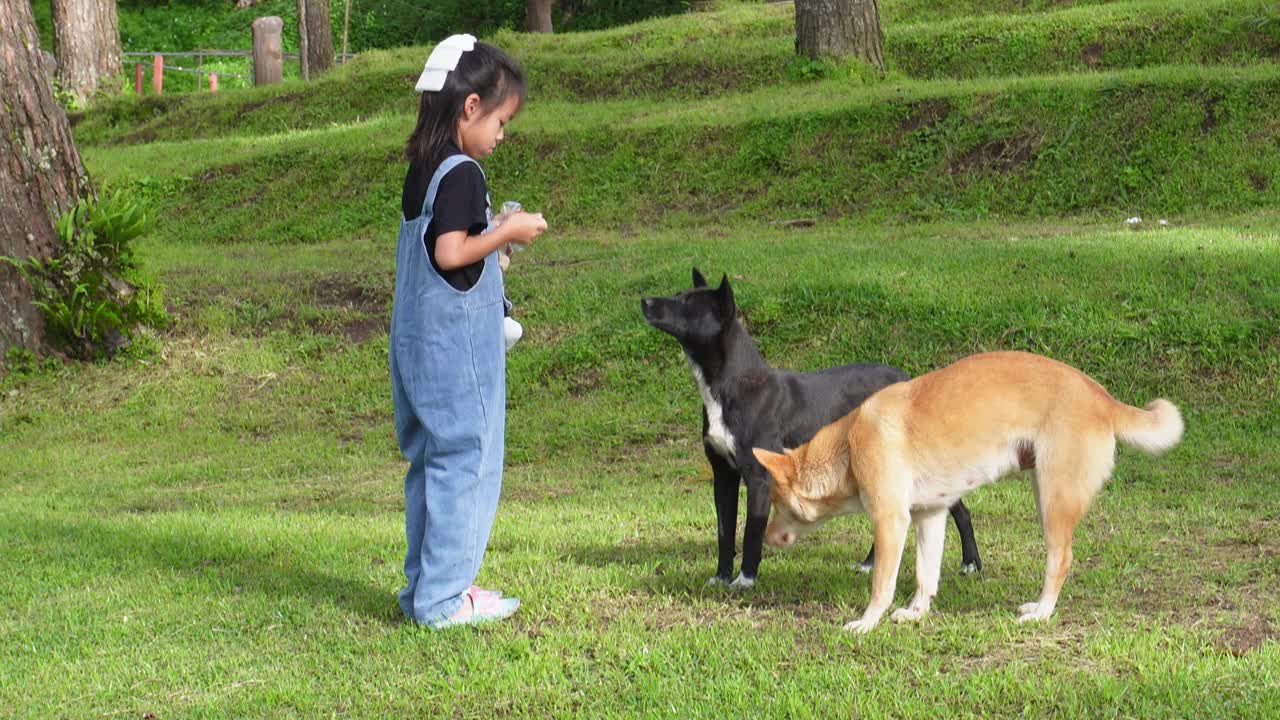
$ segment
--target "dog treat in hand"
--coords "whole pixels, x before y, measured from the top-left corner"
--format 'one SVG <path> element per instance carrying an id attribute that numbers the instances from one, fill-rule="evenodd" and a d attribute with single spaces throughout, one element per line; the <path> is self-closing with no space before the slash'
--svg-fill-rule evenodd
<path id="1" fill-rule="evenodd" d="M 512 214 L 523 210 L 522 204 L 516 201 L 509 200 L 504 202 L 501 208 L 501 214 Z M 508 255 L 511 250 L 521 251 L 525 248 L 517 243 L 508 243 Z"/>

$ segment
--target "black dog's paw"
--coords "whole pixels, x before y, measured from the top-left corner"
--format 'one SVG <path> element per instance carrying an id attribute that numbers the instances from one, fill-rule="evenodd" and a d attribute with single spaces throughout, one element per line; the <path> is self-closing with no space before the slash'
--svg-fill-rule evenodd
<path id="1" fill-rule="evenodd" d="M 712 588 L 727 587 L 731 585 L 731 579 L 725 576 L 715 575 L 710 578 L 706 583 L 706 588 Z"/>
<path id="2" fill-rule="evenodd" d="M 961 573 L 966 575 L 976 573 L 980 573 L 982 570 L 982 566 L 981 561 L 973 561 L 962 564 L 960 570 Z"/>

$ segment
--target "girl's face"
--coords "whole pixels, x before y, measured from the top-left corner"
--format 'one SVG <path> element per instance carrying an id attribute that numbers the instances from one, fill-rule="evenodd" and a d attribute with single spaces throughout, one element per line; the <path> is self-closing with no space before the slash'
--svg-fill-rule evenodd
<path id="1" fill-rule="evenodd" d="M 463 153 L 476 159 L 488 156 L 504 138 L 504 128 L 518 110 L 521 102 L 517 96 L 510 96 L 499 106 L 487 111 L 483 108 L 479 96 L 473 93 L 466 98 L 461 116 L 458 121 L 458 144 Z"/>

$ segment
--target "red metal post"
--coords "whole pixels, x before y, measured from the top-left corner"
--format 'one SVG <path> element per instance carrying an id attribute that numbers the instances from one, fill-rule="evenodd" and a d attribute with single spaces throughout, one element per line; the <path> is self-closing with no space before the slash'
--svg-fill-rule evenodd
<path id="1" fill-rule="evenodd" d="M 218 73 L 209 73 L 209 88 L 211 93 L 216 93 L 218 90 Z"/>
<path id="2" fill-rule="evenodd" d="M 152 83 L 153 89 L 156 95 L 162 94 L 163 82 L 163 76 L 164 60 L 162 55 L 156 54 L 153 60 L 153 72 Z"/>

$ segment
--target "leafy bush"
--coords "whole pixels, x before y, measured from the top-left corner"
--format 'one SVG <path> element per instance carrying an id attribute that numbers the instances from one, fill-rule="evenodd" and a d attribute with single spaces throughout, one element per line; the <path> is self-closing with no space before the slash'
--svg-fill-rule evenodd
<path id="1" fill-rule="evenodd" d="M 147 230 L 152 221 L 141 205 L 116 194 L 106 200 L 84 199 L 58 220 L 56 230 L 63 252 L 47 259 L 0 257 L 17 268 L 33 287 L 33 304 L 43 312 L 52 344 L 81 359 L 109 357 L 129 343 L 128 335 L 140 326 L 160 327 L 167 323 L 159 288 L 141 276 L 130 246 L 132 241 Z"/>

